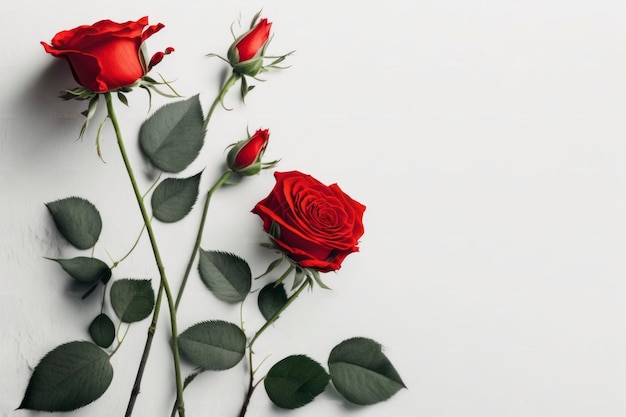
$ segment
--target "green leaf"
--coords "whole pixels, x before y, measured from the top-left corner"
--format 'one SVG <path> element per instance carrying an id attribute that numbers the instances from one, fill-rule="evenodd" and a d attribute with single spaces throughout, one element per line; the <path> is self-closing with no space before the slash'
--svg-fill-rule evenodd
<path id="1" fill-rule="evenodd" d="M 158 168 L 167 172 L 179 172 L 186 168 L 197 157 L 204 142 L 205 130 L 203 114 L 198 95 L 185 100 L 167 104 L 160 108 L 149 118 L 142 125 L 139 132 L 139 140 L 141 148 L 149 160 Z"/>
<path id="2" fill-rule="evenodd" d="M 264 381 L 265 388 L 269 397 L 274 404 L 282 408 L 293 409 L 300 407 L 310 402 L 318 395 L 323 392 L 329 381 L 329 376 L 320 364 L 304 355 L 294 355 L 286 358 L 280 361 L 273 366 L 268 373 Z"/>
<path id="3" fill-rule="evenodd" d="M 100 280 L 106 283 L 111 278 L 111 269 L 102 261 L 96 258 L 84 257 L 81 256 L 70 259 L 49 259 L 56 262 L 73 278 L 83 283 L 92 283 Z"/>
<path id="4" fill-rule="evenodd" d="M 90 342 L 76 341 L 59 346 L 44 356 L 44 357 L 34 370 L 19 408 L 42 411 L 70 411 L 84 406 L 99 398 L 110 385 L 113 375 L 113 369 L 109 361 L 109 356 L 102 350 Z"/>
<path id="5" fill-rule="evenodd" d="M 200 250 L 199 267 L 200 277 L 204 283 L 219 300 L 233 303 L 243 301 L 250 291 L 252 279 L 251 271 L 245 260 L 233 254 L 221 252 Z"/>
<path id="6" fill-rule="evenodd" d="M 149 280 L 122 279 L 114 282 L 111 287 L 110 292 L 110 297 L 112 306 L 116 314 L 121 321 L 129 323 L 139 321 L 145 319 L 152 311 L 155 300 L 154 292 Z"/>
<path id="7" fill-rule="evenodd" d="M 122 92 L 118 91 L 117 94 L 118 99 L 125 105 L 128 106 L 128 102 L 127 98 Z"/>
<path id="8" fill-rule="evenodd" d="M 197 200 L 201 173 L 199 173 L 191 177 L 182 179 L 170 178 L 166 179 L 157 186 L 152 195 L 151 202 L 154 217 L 163 222 L 169 223 L 179 221 L 189 213 Z"/>
<path id="9" fill-rule="evenodd" d="M 114 324 L 111 320 L 106 314 L 102 313 L 94 318 L 92 322 L 89 327 L 89 333 L 93 341 L 99 346 L 103 348 L 108 348 L 113 343 L 115 336 L 115 328 Z"/>
<path id="10" fill-rule="evenodd" d="M 179 335 L 178 340 L 180 351 L 195 365 L 208 370 L 225 370 L 233 367 L 240 362 L 245 353 L 246 345 L 246 337 L 242 330 L 234 324 L 223 321 L 209 321 L 199 323 L 189 328 Z"/>
<path id="11" fill-rule="evenodd" d="M 373 340 L 360 337 L 356 337 L 344 341 L 331 350 L 328 362 L 329 370 L 334 386 L 348 401 L 361 405 L 369 405 L 388 399 L 405 386 L 399 375 L 387 357 L 383 354 L 381 345 Z"/>
<path id="12" fill-rule="evenodd" d="M 283 284 L 276 285 L 275 283 L 270 283 L 261 289 L 258 296 L 258 306 L 264 318 L 268 320 L 274 316 L 277 311 L 286 304 L 287 300 L 286 292 Z"/>
<path id="13" fill-rule="evenodd" d="M 93 204 L 84 199 L 76 197 L 72 197 L 51 202 L 46 204 L 60 233 L 74 246 L 79 249 L 88 249 L 94 246 L 98 239 L 101 231 L 102 225 L 100 214 Z"/>

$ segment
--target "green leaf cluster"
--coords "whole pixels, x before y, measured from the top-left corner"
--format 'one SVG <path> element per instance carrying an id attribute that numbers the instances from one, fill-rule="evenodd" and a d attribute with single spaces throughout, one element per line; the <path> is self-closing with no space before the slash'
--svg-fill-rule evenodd
<path id="1" fill-rule="evenodd" d="M 269 371 L 264 381 L 266 392 L 273 403 L 279 407 L 289 409 L 297 408 L 307 404 L 324 391 L 330 380 L 339 393 L 350 402 L 359 405 L 371 405 L 388 399 L 405 386 L 396 370 L 382 351 L 381 345 L 373 340 L 361 337 L 355 337 L 344 341 L 333 348 L 328 359 L 329 374 L 319 363 L 304 355 L 292 355 L 278 362 Z"/>

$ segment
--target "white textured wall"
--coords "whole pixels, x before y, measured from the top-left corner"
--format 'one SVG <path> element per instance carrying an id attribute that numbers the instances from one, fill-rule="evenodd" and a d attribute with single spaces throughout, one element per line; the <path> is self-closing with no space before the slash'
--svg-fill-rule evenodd
<path id="1" fill-rule="evenodd" d="M 86 197 L 99 207 L 105 224 L 97 253 L 119 256 L 133 240 L 141 224 L 110 128 L 105 128 L 102 145 L 105 164 L 96 157 L 93 128 L 77 142 L 84 104 L 56 99 L 58 90 L 75 85 L 64 63 L 45 54 L 38 41 L 49 41 L 57 31 L 107 18 L 123 21 L 146 15 L 167 27 L 148 41 L 151 51 L 173 46 L 177 49 L 157 67 L 185 95 L 199 93 L 206 109 L 216 95 L 223 63 L 203 57 L 209 51 L 224 54 L 231 39 L 228 26 L 240 15 L 245 23 L 261 7 L 274 25 L 273 53 L 297 50 L 287 71 L 269 75 L 242 106 L 232 94 L 227 101 L 234 112 L 216 111 L 201 158 L 186 173 L 205 168 L 204 187 L 217 177 L 225 146 L 243 137 L 246 128 L 268 127 L 272 133 L 268 158 L 282 158 L 278 169 L 307 171 L 327 183 L 335 182 L 368 207 L 361 253 L 348 257 L 341 271 L 326 278 L 333 290 L 308 293 L 256 344 L 259 358 L 271 352 L 270 363 L 290 353 L 305 353 L 324 363 L 330 348 L 347 336 L 362 335 L 380 340 L 408 386 L 388 402 L 368 408 L 346 406 L 331 389 L 302 409 L 287 413 L 272 407 L 261 388 L 254 397 L 249 417 L 275 416 L 520 417 L 620 417 L 626 414 L 626 125 L 626 2 L 605 0 L 537 0 L 253 1 L 86 1 L 42 2 L 26 0 L 0 4 L 0 334 L 0 416 L 36 417 L 41 413 L 16 411 L 33 368 L 44 354 L 62 342 L 87 338 L 86 326 L 99 309 L 95 298 L 83 303 L 60 268 L 43 257 L 69 256 L 76 252 L 61 240 L 43 203 L 71 195 Z M 211 208 L 204 247 L 233 251 L 250 260 L 255 273 L 262 272 L 266 259 L 256 245 L 262 237 L 258 219 L 248 211 L 275 183 L 269 172 L 217 193 Z M 244 392 L 244 369 L 239 367 L 221 374 L 207 374 L 191 386 L 186 397 L 189 416 L 234 416 Z M 115 380 L 103 398 L 73 416 L 116 416 L 123 415 L 149 320 L 133 324 L 120 351 L 113 358 Z M 162 317 L 135 415 L 168 416 L 173 396 L 166 315 Z M 177 225 L 155 225 L 170 277 L 181 276 L 199 216 L 195 212 Z M 193 275 L 180 315 L 181 328 L 212 317 L 238 322 L 238 308 L 221 305 Z M 118 111 L 144 189 L 150 183 L 133 137 L 148 111 L 144 93 L 130 94 L 131 108 Z M 131 258 L 115 270 L 115 277 L 157 278 L 146 240 Z M 252 302 L 245 310 L 249 329 L 261 323 Z"/>

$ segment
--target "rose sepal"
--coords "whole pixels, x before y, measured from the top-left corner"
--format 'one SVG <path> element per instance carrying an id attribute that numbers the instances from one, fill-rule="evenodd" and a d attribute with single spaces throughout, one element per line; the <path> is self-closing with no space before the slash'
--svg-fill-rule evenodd
<path id="1" fill-rule="evenodd" d="M 281 284 L 293 273 L 294 278 L 291 288 L 293 290 L 301 286 L 306 280 L 311 288 L 313 288 L 315 283 L 321 288 L 329 290 L 332 289 L 322 281 L 319 271 L 311 268 L 304 267 L 300 265 L 281 250 L 280 246 L 277 245 L 271 235 L 268 235 L 271 243 L 261 243 L 261 246 L 270 249 L 277 251 L 280 255 L 280 257 L 272 262 L 264 273 L 254 279 L 258 279 L 277 269 L 283 262 L 287 262 L 289 266 L 279 278 L 274 282 L 274 286 L 277 286 Z"/>

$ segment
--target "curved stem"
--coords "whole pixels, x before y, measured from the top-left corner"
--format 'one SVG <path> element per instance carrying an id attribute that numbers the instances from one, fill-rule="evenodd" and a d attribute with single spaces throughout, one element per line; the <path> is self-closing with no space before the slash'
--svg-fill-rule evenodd
<path id="1" fill-rule="evenodd" d="M 212 104 L 210 108 L 204 121 L 205 129 L 207 127 L 211 117 L 218 104 L 223 103 L 226 94 L 233 85 L 238 81 L 241 76 L 234 71 L 224 84 L 218 95 Z"/>
<path id="2" fill-rule="evenodd" d="M 254 343 L 266 329 L 272 325 L 278 318 L 293 302 L 303 291 L 306 287 L 311 285 L 310 279 L 306 279 L 296 291 L 296 292 L 291 295 L 280 309 L 276 311 L 272 317 L 259 329 L 251 340 L 248 346 L 251 351 Z"/>
<path id="3" fill-rule="evenodd" d="M 306 279 L 301 285 L 287 300 L 283 306 L 273 314 L 273 315 L 256 333 L 248 345 L 249 352 L 248 356 L 249 364 L 249 380 L 248 389 L 238 417 L 244 417 L 247 411 L 248 406 L 251 399 L 252 395 L 258 384 L 254 384 L 254 377 L 255 371 L 253 367 L 253 344 L 264 331 L 275 322 L 278 318 L 289 306 L 304 290 L 306 287 L 311 285 L 310 279 Z"/>
<path id="4" fill-rule="evenodd" d="M 222 174 L 222 175 L 210 189 L 206 194 L 204 207 L 195 243 L 187 265 L 185 273 L 180 285 L 175 304 L 175 309 L 178 309 L 189 276 L 195 260 L 195 258 L 200 247 L 203 233 L 207 217 L 209 206 L 213 193 L 229 179 L 233 172 L 230 169 Z"/>
<path id="5" fill-rule="evenodd" d="M 177 406 L 180 417 L 184 417 L 184 404 L 182 394 L 182 383 L 180 367 L 180 362 L 177 339 L 178 337 L 176 317 L 173 301 L 162 260 L 160 254 L 154 232 L 151 225 L 151 220 L 145 205 L 126 151 L 120 128 L 114 109 L 112 101 L 111 92 L 104 93 L 106 102 L 108 115 L 113 125 L 121 155 L 131 183 L 149 238 L 152 248 L 155 260 L 160 276 L 160 286 L 154 310 L 152 323 L 149 330 L 147 340 L 139 370 L 137 374 L 138 378 L 133 389 L 126 414 L 126 416 L 131 416 L 136 397 L 139 392 L 139 387 L 151 345 L 152 338 L 155 332 L 162 298 L 162 293 L 165 292 L 170 312 L 170 317 L 173 347 L 174 364 L 176 377 L 177 395 Z"/>

